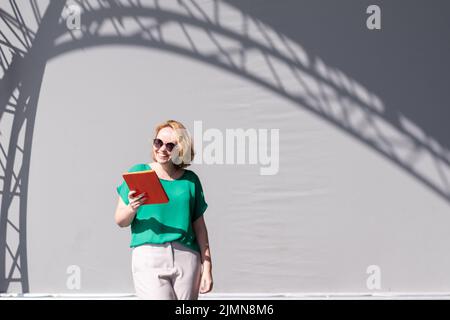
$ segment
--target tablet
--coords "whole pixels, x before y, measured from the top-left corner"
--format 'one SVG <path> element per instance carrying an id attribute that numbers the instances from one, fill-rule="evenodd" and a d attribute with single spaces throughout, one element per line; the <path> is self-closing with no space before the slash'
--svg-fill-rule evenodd
<path id="1" fill-rule="evenodd" d="M 169 200 L 167 195 L 155 171 L 151 169 L 149 170 L 140 171 L 134 172 L 127 172 L 122 174 L 125 181 L 128 186 L 130 191 L 134 190 L 136 191 L 135 195 L 137 196 L 142 193 L 146 193 L 147 198 L 143 205 L 152 204 L 156 204 L 167 203 Z"/>

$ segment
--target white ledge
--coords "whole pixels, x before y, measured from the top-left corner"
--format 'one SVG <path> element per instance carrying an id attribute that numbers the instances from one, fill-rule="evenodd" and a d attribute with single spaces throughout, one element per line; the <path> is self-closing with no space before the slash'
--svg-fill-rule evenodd
<path id="1" fill-rule="evenodd" d="M 337 293 L 211 293 L 199 296 L 199 300 L 293 300 L 371 300 L 394 299 L 398 300 L 409 299 L 450 299 L 450 292 L 385 292 L 361 293 L 339 292 Z M 78 293 L 74 294 L 68 293 L 28 293 L 24 294 L 18 293 L 1 293 L 0 299 L 32 299 L 55 300 L 132 300 L 137 299 L 134 293 Z"/>

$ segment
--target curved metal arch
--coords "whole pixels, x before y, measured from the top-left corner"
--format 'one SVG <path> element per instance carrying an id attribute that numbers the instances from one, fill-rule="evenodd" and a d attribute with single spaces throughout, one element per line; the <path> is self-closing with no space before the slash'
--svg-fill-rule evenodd
<path id="1" fill-rule="evenodd" d="M 64 6 L 64 1 L 54 1 L 44 8 L 39 7 L 36 0 L 27 2 L 10 1 L 10 12 L 6 11 L 5 7 L 0 8 L 0 93 L 0 169 L 1 189 L 0 234 L 0 292 L 7 292 L 13 284 L 18 284 L 24 293 L 29 292 L 26 231 L 26 225 L 28 182 L 33 131 L 40 89 L 47 59 L 42 54 L 49 45 L 49 41 L 57 24 L 58 18 Z M 31 10 L 33 14 L 32 21 L 28 21 L 21 15 L 22 10 Z"/>
<path id="2" fill-rule="evenodd" d="M 391 118 L 378 97 L 368 92 L 357 94 L 358 90 L 365 90 L 359 84 L 338 71 L 328 76 L 321 69 L 326 69 L 330 72 L 334 71 L 317 58 L 315 66 L 303 50 L 273 30 L 265 30 L 266 26 L 241 13 L 243 26 L 241 30 L 232 30 L 220 24 L 217 18 L 207 16 L 202 11 L 202 19 L 198 19 L 189 9 L 186 14 L 172 11 L 166 11 L 159 7 L 144 8 L 120 6 L 102 8 L 85 12 L 83 16 L 85 28 L 79 37 L 74 37 L 55 46 L 51 58 L 77 49 L 90 47 L 112 45 L 138 46 L 175 53 L 213 66 L 247 79 L 293 102 L 362 142 L 406 171 L 450 203 L 450 152 L 424 133 L 417 132 L 417 128 L 404 117 Z M 161 33 L 165 25 L 179 24 L 183 30 L 186 37 L 185 46 L 181 45 L 169 38 L 146 37 L 148 30 L 139 23 L 142 28 L 131 34 L 122 34 L 116 29 L 116 33 L 103 35 L 98 31 L 101 23 L 119 18 L 123 22 L 127 17 L 135 20 L 153 18 L 156 22 L 151 28 Z M 266 66 L 264 74 L 250 71 L 244 62 L 240 65 L 235 58 L 236 53 L 249 57 L 252 52 L 264 57 Z M 189 37 L 190 30 L 194 32 L 202 31 L 205 39 L 209 37 L 211 41 L 210 50 L 200 51 Z M 435 167 L 427 172 L 423 171 L 419 157 L 425 157 L 434 162 Z M 229 40 L 237 46 L 227 50 L 219 43 L 218 38 Z M 249 23 L 254 24 L 260 37 L 249 33 L 248 28 Z M 351 119 L 357 111 L 359 119 L 355 124 Z M 335 97 L 344 103 L 332 103 Z M 97 24 L 97 29 L 91 30 L 90 26 Z M 285 87 L 285 82 L 292 82 Z M 229 5 L 229 10 L 235 9 Z M 320 88 L 314 91 L 313 87 Z"/>

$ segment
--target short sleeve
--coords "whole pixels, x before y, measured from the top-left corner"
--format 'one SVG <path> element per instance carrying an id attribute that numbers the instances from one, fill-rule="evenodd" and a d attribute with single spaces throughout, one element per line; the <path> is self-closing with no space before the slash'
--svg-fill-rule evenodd
<path id="1" fill-rule="evenodd" d="M 128 195 L 129 191 L 130 191 L 128 186 L 124 180 L 122 182 L 116 189 L 119 195 L 122 199 L 127 206 L 129 204 Z"/>
<path id="2" fill-rule="evenodd" d="M 128 186 L 123 178 L 122 179 L 122 183 L 116 187 L 116 189 L 119 195 L 122 199 L 127 206 L 129 204 L 128 195 L 129 191 L 130 191 Z M 144 164 L 138 164 L 133 166 L 127 171 L 130 172 L 134 172 L 144 170 L 146 169 Z"/>
<path id="3" fill-rule="evenodd" d="M 204 194 L 203 190 L 202 185 L 198 177 L 196 177 L 195 182 L 195 199 L 194 212 L 193 216 L 192 221 L 194 221 L 201 217 L 207 209 L 208 205 L 205 200 Z"/>

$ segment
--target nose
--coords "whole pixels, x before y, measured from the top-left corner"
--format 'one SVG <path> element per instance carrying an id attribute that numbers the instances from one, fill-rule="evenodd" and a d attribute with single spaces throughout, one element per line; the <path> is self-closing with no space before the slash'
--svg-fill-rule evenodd
<path id="1" fill-rule="evenodd" d="M 166 146 L 164 143 L 159 149 L 159 151 L 167 151 Z"/>

